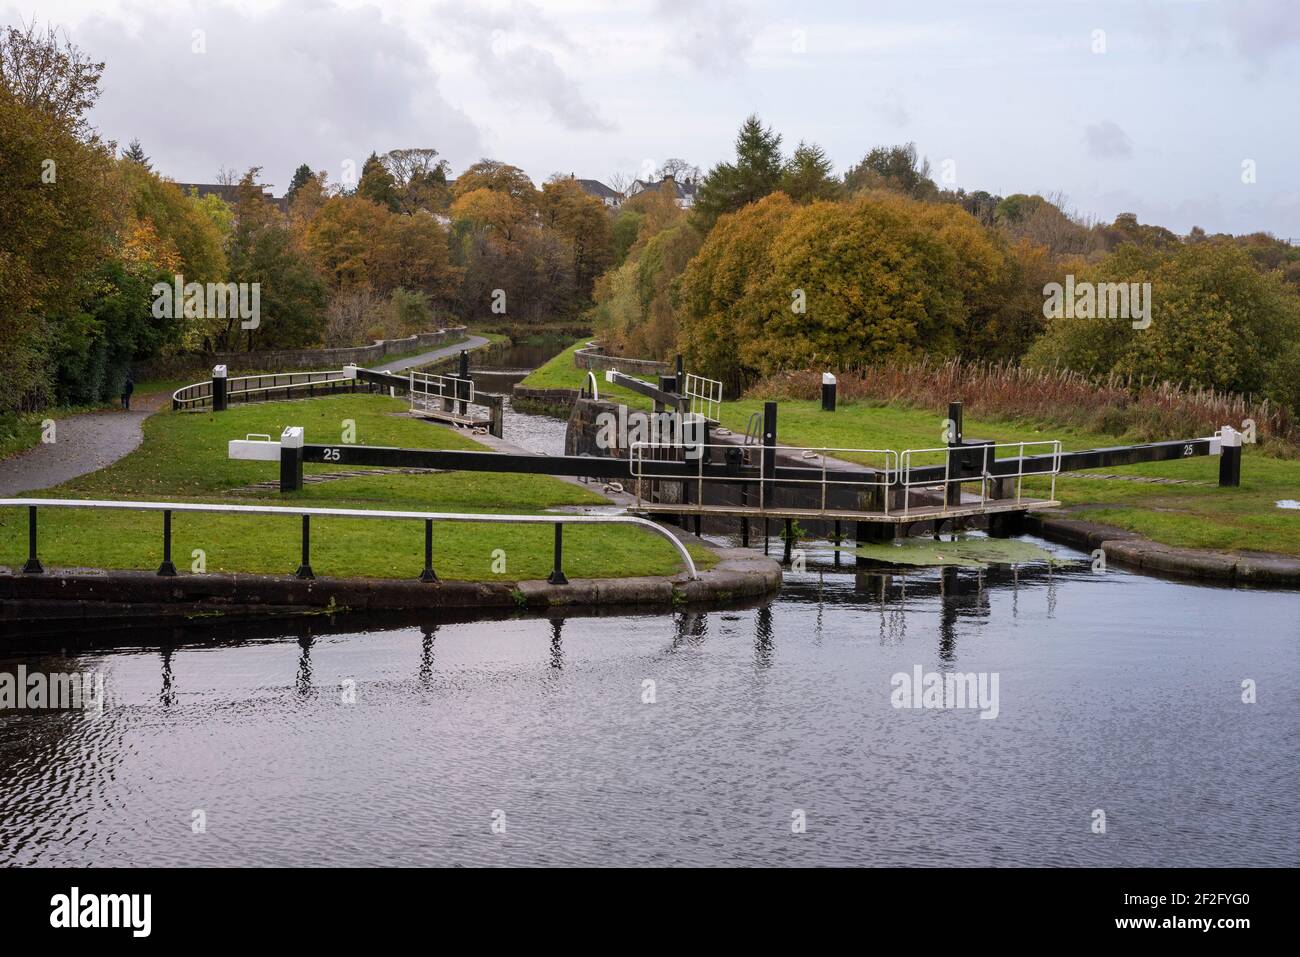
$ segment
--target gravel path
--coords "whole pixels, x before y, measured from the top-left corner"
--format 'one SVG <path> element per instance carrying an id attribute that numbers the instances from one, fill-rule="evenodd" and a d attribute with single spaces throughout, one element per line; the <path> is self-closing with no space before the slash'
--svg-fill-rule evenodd
<path id="1" fill-rule="evenodd" d="M 415 367 L 422 366 L 440 359 L 458 355 L 461 350 L 472 349 L 488 344 L 490 340 L 484 337 L 471 335 L 464 341 L 426 353 L 374 367 L 374 371 L 395 373 Z"/>
<path id="2" fill-rule="evenodd" d="M 137 448 L 143 440 L 142 421 L 170 399 L 166 393 L 134 397 L 132 411 L 117 410 L 79 414 L 56 420 L 55 442 L 36 446 L 20 455 L 0 461 L 0 497 L 11 497 L 24 492 L 50 488 L 82 475 L 107 467 Z"/>

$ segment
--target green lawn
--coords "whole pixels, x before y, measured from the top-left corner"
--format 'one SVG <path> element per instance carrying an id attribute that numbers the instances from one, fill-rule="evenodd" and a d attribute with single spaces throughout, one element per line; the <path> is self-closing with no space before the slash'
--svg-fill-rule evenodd
<path id="1" fill-rule="evenodd" d="M 537 513 L 556 505 L 604 504 L 605 499 L 578 486 L 549 477 L 466 472 L 413 475 L 374 474 L 308 486 L 299 494 L 246 490 L 246 485 L 277 479 L 276 463 L 228 460 L 227 440 L 257 433 L 278 436 L 286 425 L 303 425 L 308 443 L 339 442 L 346 418 L 355 421 L 357 444 L 453 449 L 483 448 L 466 434 L 406 417 L 406 402 L 380 396 L 350 395 L 243 406 L 218 414 L 161 412 L 146 420 L 143 446 L 111 467 L 28 497 L 100 498 L 273 504 L 436 511 Z M 160 560 L 161 516 L 151 513 L 45 509 L 40 516 L 40 556 L 48 565 L 154 569 Z M 190 567 L 192 550 L 203 549 L 208 571 L 293 572 L 298 560 L 299 524 L 297 517 L 182 515 L 173 518 L 173 554 L 179 568 Z M 519 580 L 545 577 L 550 571 L 552 535 L 551 526 L 451 523 L 435 525 L 435 567 L 442 578 Z M 415 577 L 423 564 L 423 525 L 419 522 L 319 518 L 313 521 L 312 564 L 318 576 Z M 674 573 L 679 561 L 671 545 L 651 533 L 624 528 L 571 526 L 565 530 L 565 572 L 572 578 Z M 20 509 L 0 509 L 0 564 L 20 565 L 26 554 L 26 520 Z M 506 552 L 506 572 L 498 575 L 491 568 L 495 548 Z M 698 566 L 713 564 L 711 552 L 692 550 Z M 307 474 L 331 471 L 329 466 L 308 464 Z"/>
<path id="2" fill-rule="evenodd" d="M 524 378 L 520 384 L 526 388 L 547 389 L 582 389 L 587 381 L 588 371 L 575 367 L 573 355 L 575 351 L 586 346 L 592 339 L 588 336 L 577 340 L 570 346 Z M 596 372 L 599 397 L 604 400 L 622 403 L 629 407 L 649 410 L 652 406 L 652 400 L 630 390 L 606 383 L 603 372 Z"/>

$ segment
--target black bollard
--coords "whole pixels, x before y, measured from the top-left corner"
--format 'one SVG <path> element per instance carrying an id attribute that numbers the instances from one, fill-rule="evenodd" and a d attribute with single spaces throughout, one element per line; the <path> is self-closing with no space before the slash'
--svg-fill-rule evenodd
<path id="1" fill-rule="evenodd" d="M 836 406 L 837 378 L 831 372 L 823 373 L 822 380 L 822 411 L 835 412 Z"/>
<path id="2" fill-rule="evenodd" d="M 223 365 L 218 365 L 213 368 L 211 384 L 212 388 L 212 411 L 217 412 L 225 411 L 227 407 L 227 367 Z"/>

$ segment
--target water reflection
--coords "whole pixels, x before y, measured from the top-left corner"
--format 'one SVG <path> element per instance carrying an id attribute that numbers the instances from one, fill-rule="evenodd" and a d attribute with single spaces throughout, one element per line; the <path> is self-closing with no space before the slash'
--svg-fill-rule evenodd
<path id="1" fill-rule="evenodd" d="M 562 636 L 565 619 L 561 618 L 555 618 L 551 620 L 550 667 L 554 672 L 562 671 L 564 666 L 564 656 Z"/>
<path id="2" fill-rule="evenodd" d="M 426 624 L 419 626 L 422 636 L 420 661 L 418 673 L 418 678 L 422 686 L 429 687 L 432 683 L 434 671 L 434 642 L 438 628 L 436 624 Z"/>

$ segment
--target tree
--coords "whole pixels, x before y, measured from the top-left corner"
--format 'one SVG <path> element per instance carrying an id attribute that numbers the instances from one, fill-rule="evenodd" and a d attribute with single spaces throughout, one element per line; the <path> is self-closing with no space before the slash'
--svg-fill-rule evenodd
<path id="1" fill-rule="evenodd" d="M 889 189 L 917 199 L 934 198 L 939 190 L 931 179 L 929 162 L 919 157 L 914 143 L 910 142 L 903 145 L 873 148 L 860 162 L 845 173 L 844 180 L 845 191 L 851 194 L 873 189 Z"/>
<path id="2" fill-rule="evenodd" d="M 446 232 L 430 214 L 421 212 L 411 216 L 393 213 L 376 203 L 358 196 L 329 198 L 305 230 L 304 243 L 331 290 L 342 292 L 366 288 L 383 298 L 399 287 L 423 292 L 438 300 L 448 299 L 456 292 L 460 278 L 459 271 L 451 265 Z"/>
<path id="3" fill-rule="evenodd" d="M 1076 283 L 1151 283 L 1150 326 L 1135 330 L 1129 317 L 1091 318 L 1079 315 L 1050 319 L 1045 333 L 1026 356 L 1026 363 L 1039 368 L 1060 365 L 1086 373 L 1118 374 L 1250 394 L 1300 413 L 1300 300 L 1276 273 L 1260 273 L 1243 251 L 1227 241 L 1211 239 L 1167 251 L 1126 244 L 1076 278 Z"/>
<path id="4" fill-rule="evenodd" d="M 402 212 L 413 213 L 421 209 L 433 212 L 445 210 L 450 202 L 447 175 L 450 167 L 445 160 L 438 159 L 438 150 L 431 148 L 406 148 L 391 150 L 382 157 L 384 165 L 394 179 Z"/>
<path id="5" fill-rule="evenodd" d="M 612 227 L 612 245 L 613 249 L 611 265 L 616 268 L 625 261 L 632 246 L 636 242 L 645 214 L 632 209 L 622 209 L 614 220 Z"/>
<path id="6" fill-rule="evenodd" d="M 325 288 L 308 257 L 297 245 L 285 216 L 265 196 L 263 186 L 258 183 L 260 168 L 252 167 L 240 178 L 229 258 L 231 282 L 260 284 L 260 325 L 245 332 L 245 344 L 250 351 L 259 345 L 266 349 L 310 347 L 321 342 L 324 326 Z M 241 329 L 239 318 L 227 318 L 215 337 L 221 347 L 232 347 L 237 343 Z"/>
<path id="7" fill-rule="evenodd" d="M 5 87 L 20 105 L 49 117 L 78 134 L 86 133 L 86 115 L 99 97 L 99 82 L 106 64 L 93 61 L 51 26 L 42 34 L 34 21 L 20 27 L 8 26 L 0 37 L 0 86 Z"/>
<path id="8" fill-rule="evenodd" d="M 453 220 L 487 230 L 489 234 L 506 244 L 510 243 L 515 235 L 530 219 L 529 210 L 522 202 L 507 192 L 484 188 L 461 192 L 458 187 L 458 197 L 449 210 Z"/>
<path id="9" fill-rule="evenodd" d="M 84 115 L 98 96 L 99 64 L 92 64 L 70 45 L 61 44 L 53 30 L 45 34 L 11 28 L 0 34 L 0 183 L 6 184 L 0 191 L 0 411 L 43 408 L 50 400 L 58 400 L 56 368 L 74 341 L 113 335 L 113 330 L 95 327 L 83 308 L 101 286 L 100 267 L 108 255 L 121 222 L 122 202 L 111 150 L 88 129 Z"/>
<path id="10" fill-rule="evenodd" d="M 376 153 L 372 153 L 363 165 L 362 172 L 356 191 L 358 197 L 374 202 L 394 212 L 398 211 L 401 207 L 395 179 L 381 161 Z"/>
<path id="11" fill-rule="evenodd" d="M 680 158 L 673 157 L 664 161 L 655 174 L 656 179 L 661 180 L 670 175 L 679 182 L 698 180 L 701 174 L 699 167 Z"/>
<path id="12" fill-rule="evenodd" d="M 589 302 L 594 281 L 611 263 L 613 256 L 613 240 L 610 219 L 602 202 L 586 194 L 573 178 L 563 177 L 544 184 L 539 203 L 539 211 L 542 223 L 560 235 L 570 250 L 575 285 L 580 301 Z"/>
<path id="13" fill-rule="evenodd" d="M 781 136 L 764 127 L 756 115 L 750 115 L 742 126 L 736 140 L 736 162 L 719 164 L 713 167 L 701 183 L 694 205 L 695 214 L 702 229 L 707 231 L 722 214 L 735 211 L 773 192 L 778 186 L 782 173 Z"/>
<path id="14" fill-rule="evenodd" d="M 454 195 L 457 200 L 473 190 L 486 189 L 507 194 L 527 209 L 533 209 L 537 199 L 537 191 L 531 180 L 523 170 L 496 160 L 483 159 L 469 167 L 456 179 Z"/>
<path id="15" fill-rule="evenodd" d="M 779 189 L 798 202 L 835 199 L 840 191 L 840 185 L 833 174 L 833 166 L 823 149 L 815 144 L 806 144 L 801 142 L 785 165 L 781 178 Z"/>
<path id="16" fill-rule="evenodd" d="M 130 142 L 128 148 L 123 154 L 123 159 L 134 162 L 142 166 L 147 170 L 153 171 L 149 158 L 144 152 L 141 142 L 138 138 L 133 138 Z"/>
<path id="17" fill-rule="evenodd" d="M 299 190 L 315 176 L 309 164 L 303 163 L 294 171 L 290 184 L 285 193 L 285 198 L 291 202 Z"/>
<path id="18" fill-rule="evenodd" d="M 757 377 L 797 368 L 851 369 L 870 363 L 913 360 L 924 354 L 954 356 L 976 328 L 989 322 L 1007 278 L 1006 255 L 990 234 L 956 205 L 925 203 L 880 191 L 848 202 L 817 201 L 800 207 L 780 192 L 719 220 L 681 278 L 678 317 L 681 344 L 692 365 L 738 390 Z"/>

